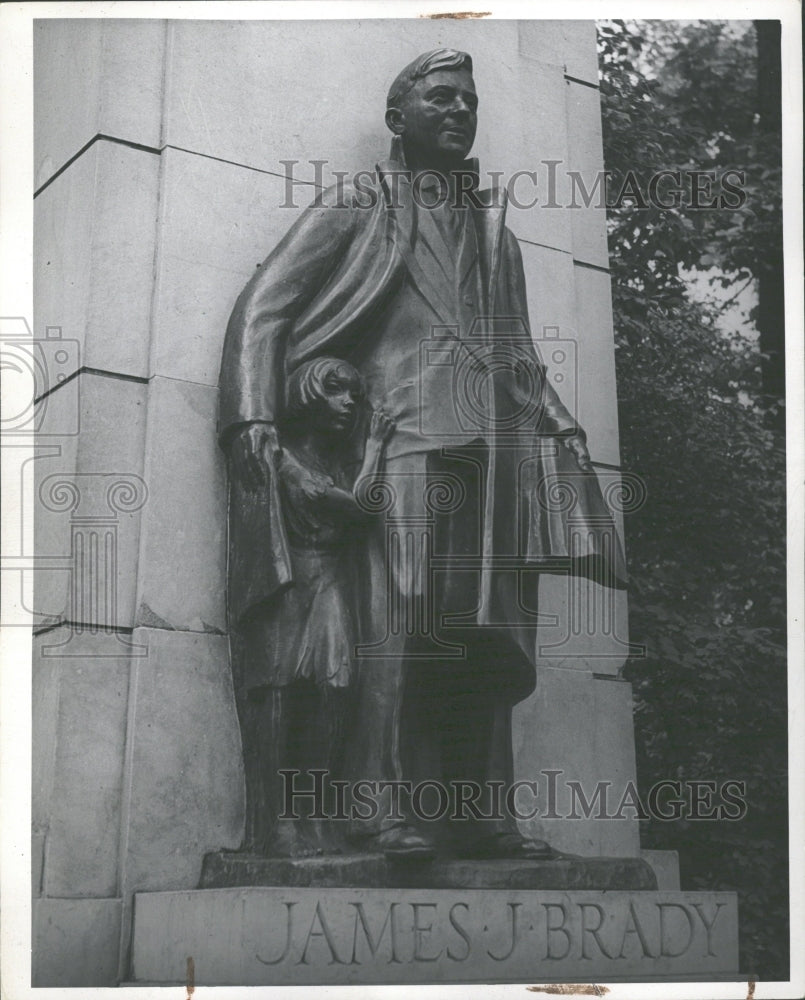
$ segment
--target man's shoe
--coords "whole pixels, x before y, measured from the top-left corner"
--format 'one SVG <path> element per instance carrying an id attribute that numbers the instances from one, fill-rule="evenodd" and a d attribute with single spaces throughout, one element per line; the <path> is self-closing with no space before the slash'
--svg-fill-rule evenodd
<path id="1" fill-rule="evenodd" d="M 528 838 L 514 832 L 499 832 L 476 840 L 460 849 L 459 856 L 466 859 L 493 860 L 548 860 L 558 856 L 546 841 Z"/>
<path id="2" fill-rule="evenodd" d="M 383 831 L 376 836 L 375 841 L 387 860 L 392 861 L 408 860 L 415 861 L 431 861 L 435 855 L 435 848 L 432 842 L 412 827 L 403 825 L 394 827 Z"/>

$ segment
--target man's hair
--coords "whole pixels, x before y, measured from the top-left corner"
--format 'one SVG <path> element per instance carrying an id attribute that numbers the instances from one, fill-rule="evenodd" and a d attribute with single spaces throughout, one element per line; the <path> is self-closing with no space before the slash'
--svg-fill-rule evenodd
<path id="1" fill-rule="evenodd" d="M 328 376 L 334 374 L 363 397 L 365 389 L 362 377 L 354 367 L 344 360 L 325 356 L 302 363 L 288 378 L 285 416 L 287 420 L 295 421 L 311 408 L 319 404 L 328 394 L 324 383 Z"/>
<path id="2" fill-rule="evenodd" d="M 472 70 L 472 59 L 468 53 L 448 48 L 441 48 L 422 54 L 404 68 L 395 79 L 391 86 L 387 96 L 387 108 L 398 107 L 401 100 L 411 89 L 417 80 L 436 70 L 443 69 L 457 69 L 466 68 L 471 74 Z"/>

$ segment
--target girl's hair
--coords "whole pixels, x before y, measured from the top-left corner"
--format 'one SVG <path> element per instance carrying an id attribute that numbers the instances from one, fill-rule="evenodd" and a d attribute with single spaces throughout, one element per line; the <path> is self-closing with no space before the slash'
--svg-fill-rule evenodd
<path id="1" fill-rule="evenodd" d="M 325 382 L 336 379 L 341 383 L 352 389 L 362 398 L 365 393 L 364 381 L 358 371 L 346 361 L 331 357 L 320 357 L 304 363 L 294 370 L 287 381 L 286 420 L 294 422 L 309 410 L 321 403 L 328 394 Z"/>

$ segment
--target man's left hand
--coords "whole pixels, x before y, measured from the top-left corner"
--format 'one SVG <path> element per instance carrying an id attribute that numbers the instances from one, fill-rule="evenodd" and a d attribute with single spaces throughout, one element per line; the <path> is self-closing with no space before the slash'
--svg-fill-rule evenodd
<path id="1" fill-rule="evenodd" d="M 563 444 L 574 456 L 579 466 L 583 471 L 592 473 L 594 471 L 585 438 L 582 434 L 577 433 L 562 439 Z"/>

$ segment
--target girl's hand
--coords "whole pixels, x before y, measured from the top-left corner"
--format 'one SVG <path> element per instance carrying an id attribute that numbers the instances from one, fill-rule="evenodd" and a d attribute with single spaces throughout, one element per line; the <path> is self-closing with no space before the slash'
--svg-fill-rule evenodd
<path id="1" fill-rule="evenodd" d="M 393 433 L 397 423 L 383 409 L 373 410 L 370 424 L 369 439 L 374 442 L 380 444 L 386 443 Z"/>

